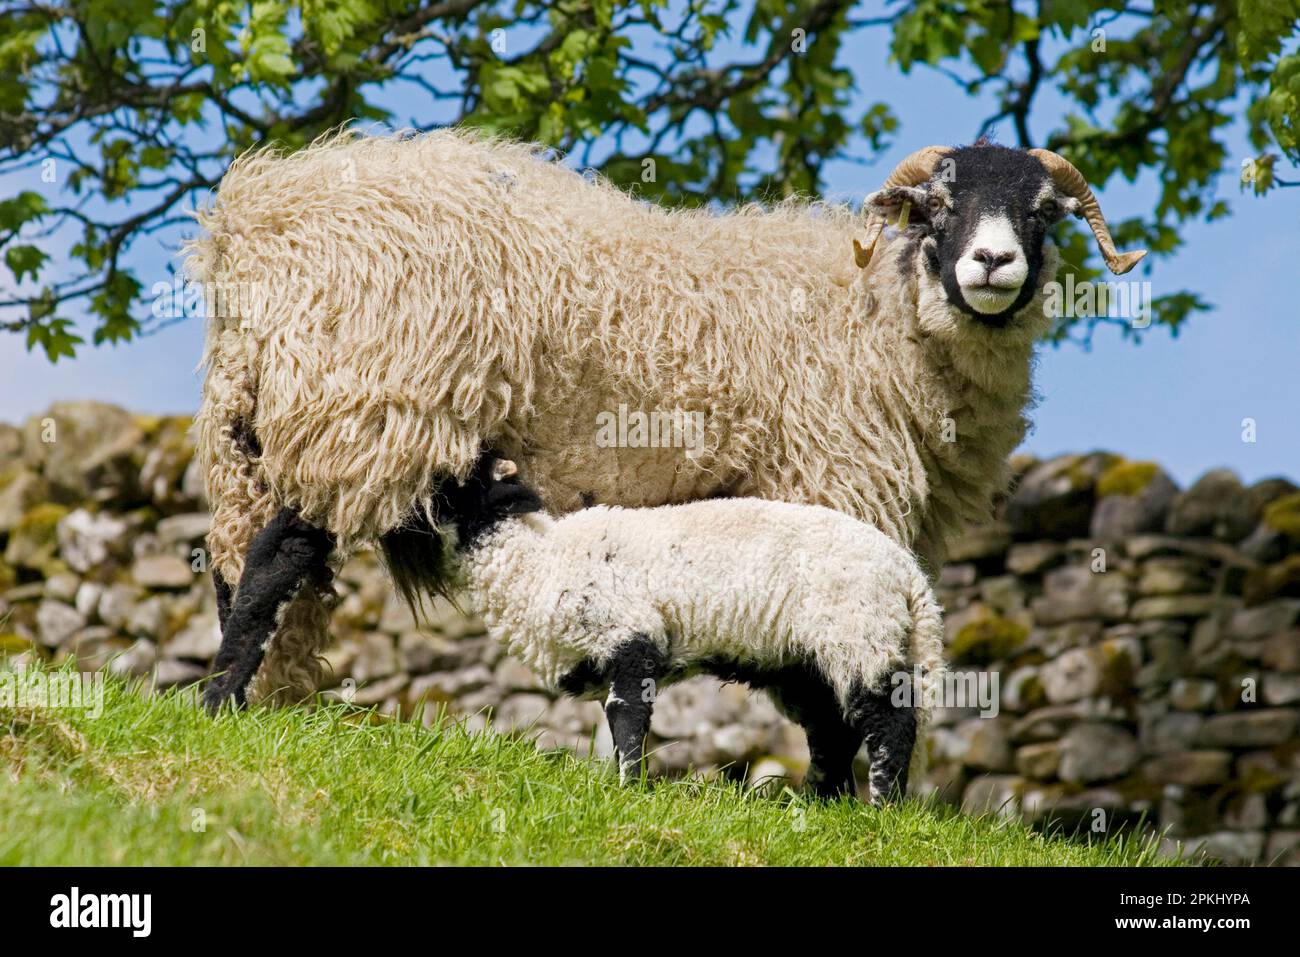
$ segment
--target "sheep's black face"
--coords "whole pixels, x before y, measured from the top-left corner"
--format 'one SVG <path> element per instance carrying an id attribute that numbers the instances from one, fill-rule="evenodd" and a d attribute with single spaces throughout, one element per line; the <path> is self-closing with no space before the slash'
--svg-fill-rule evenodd
<path id="1" fill-rule="evenodd" d="M 542 511 L 542 504 L 537 494 L 512 473 L 505 477 L 497 477 L 497 468 L 502 459 L 491 453 L 485 453 L 476 464 L 473 473 L 463 482 L 446 482 L 438 491 L 437 505 L 439 521 L 456 525 L 458 547 L 466 547 L 507 517 Z"/>
<path id="2" fill-rule="evenodd" d="M 924 268 L 940 283 L 951 306 L 989 327 L 1003 327 L 1031 300 L 1039 283 L 1050 228 L 1067 214 L 1078 209 L 1077 201 L 1058 192 L 1040 161 L 1023 151 L 990 145 L 979 144 L 954 150 L 938 163 L 929 181 L 919 187 L 888 187 L 868 197 L 868 204 L 896 223 L 905 203 L 910 204 L 905 226 L 919 238 Z"/>

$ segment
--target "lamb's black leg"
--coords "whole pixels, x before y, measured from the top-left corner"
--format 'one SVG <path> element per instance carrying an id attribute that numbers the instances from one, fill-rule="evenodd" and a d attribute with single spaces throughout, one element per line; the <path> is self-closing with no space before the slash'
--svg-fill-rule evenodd
<path id="1" fill-rule="evenodd" d="M 856 690 L 851 696 L 846 717 L 865 737 L 871 767 L 869 783 L 870 803 L 878 806 L 888 801 L 901 800 L 906 793 L 910 760 L 916 741 L 917 725 L 914 708 L 894 705 L 889 692 L 875 693 Z"/>
<path id="2" fill-rule="evenodd" d="M 292 509 L 284 509 L 253 538 L 237 590 L 224 620 L 222 643 L 214 664 L 214 677 L 205 690 L 204 703 L 213 712 L 232 697 L 239 706 L 245 705 L 247 687 L 260 666 L 282 610 L 307 581 L 325 583 L 330 576 L 326 561 L 333 546 L 333 539 L 326 531 L 303 520 Z"/>
<path id="3" fill-rule="evenodd" d="M 626 783 L 629 775 L 639 775 L 644 754 L 644 740 L 649 732 L 658 679 L 663 675 L 666 662 L 664 656 L 648 637 L 637 636 L 620 647 L 608 663 L 605 673 L 609 688 L 605 709 L 619 764 L 620 783 Z"/>
<path id="4" fill-rule="evenodd" d="M 852 769 L 853 761 L 863 741 L 863 734 L 846 721 L 833 690 L 821 677 L 810 670 L 798 669 L 782 673 L 778 680 L 768 690 L 779 710 L 805 730 L 810 756 L 810 764 L 803 784 L 819 797 L 833 797 L 844 794 L 856 795 L 856 785 Z"/>

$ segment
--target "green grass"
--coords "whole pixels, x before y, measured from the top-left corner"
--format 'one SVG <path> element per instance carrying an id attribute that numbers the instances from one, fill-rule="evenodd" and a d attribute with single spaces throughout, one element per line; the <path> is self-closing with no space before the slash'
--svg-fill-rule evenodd
<path id="1" fill-rule="evenodd" d="M 976 818 L 912 802 L 879 811 L 847 799 L 828 803 L 757 792 L 732 783 L 662 782 L 619 788 L 609 764 L 538 751 L 525 741 L 489 733 L 468 734 L 449 722 L 430 730 L 335 704 L 310 710 L 259 710 L 209 719 L 188 692 L 147 698 L 129 686 L 109 680 L 101 716 L 68 709 L 0 708 L 0 865 L 318 864 L 989 865 L 1132 865 L 1157 863 L 1149 847 L 1122 840 L 1089 844 L 1043 837 L 1014 822 Z"/>

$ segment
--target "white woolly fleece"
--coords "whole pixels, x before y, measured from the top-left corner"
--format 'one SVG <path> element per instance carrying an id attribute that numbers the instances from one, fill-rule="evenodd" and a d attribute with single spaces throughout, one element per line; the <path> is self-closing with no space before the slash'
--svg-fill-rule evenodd
<path id="1" fill-rule="evenodd" d="M 992 494 L 1006 482 L 1005 458 L 1024 436 L 1033 340 L 1047 322 L 1041 292 L 1005 329 L 988 329 L 953 309 L 907 234 L 885 235 L 866 271 L 855 264 L 852 242 L 870 223 L 848 209 L 793 201 L 771 209 L 668 211 L 535 156 L 535 148 L 448 129 L 408 139 L 338 135 L 286 157 L 269 150 L 246 154 L 229 167 L 213 204 L 198 215 L 207 234 L 190 245 L 186 269 L 194 279 L 242 291 L 241 315 L 209 318 L 196 448 L 214 518 L 208 542 L 214 568 L 236 583 L 252 536 L 285 504 L 336 535 L 336 562 L 428 506 L 436 477 L 466 475 L 485 441 L 520 464 L 522 478 L 561 514 L 589 502 L 647 507 L 725 494 L 824 505 L 873 524 L 938 571 L 948 541 L 968 523 L 987 517 Z M 302 592 L 270 649 L 261 684 L 311 691 L 328 616 L 320 595 Z M 598 447 L 596 418 L 623 405 L 646 412 L 704 414 L 704 449 Z M 1041 271 L 1040 284 L 1055 278 L 1055 253 Z"/>
<path id="2" fill-rule="evenodd" d="M 461 560 L 460 573 L 491 634 L 553 687 L 584 660 L 603 666 L 618 647 L 639 634 L 656 643 L 676 669 L 718 657 L 769 670 L 812 661 L 844 704 L 854 684 L 876 691 L 889 690 L 888 675 L 920 665 L 926 683 L 936 680 L 942 669 L 942 628 L 939 609 L 918 562 L 878 530 L 827 508 L 733 498 L 649 509 L 593 507 L 556 520 L 541 514 L 506 520 Z"/>

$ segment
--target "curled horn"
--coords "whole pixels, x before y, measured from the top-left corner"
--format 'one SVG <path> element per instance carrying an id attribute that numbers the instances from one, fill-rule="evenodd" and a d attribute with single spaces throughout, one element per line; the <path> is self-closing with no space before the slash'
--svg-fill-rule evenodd
<path id="1" fill-rule="evenodd" d="M 929 146 L 911 153 L 896 166 L 884 183 L 884 188 L 904 186 L 916 186 L 928 180 L 932 174 L 938 162 L 950 152 L 950 148 L 939 146 Z"/>
<path id="2" fill-rule="evenodd" d="M 1117 251 L 1098 202 L 1082 174 L 1068 160 L 1056 153 L 1043 149 L 1029 149 L 1029 153 L 1045 167 L 1056 187 L 1064 193 L 1078 200 L 1080 204 L 1079 214 L 1086 220 L 1092 230 L 1104 260 L 1112 273 L 1122 275 L 1132 269 L 1148 253 L 1145 249 L 1121 253 Z"/>
<path id="3" fill-rule="evenodd" d="M 916 186 L 928 180 L 932 174 L 937 163 L 950 152 L 949 148 L 940 146 L 929 146 L 913 152 L 906 157 L 897 165 L 883 184 L 883 188 L 906 186 Z M 861 268 L 865 268 L 870 264 L 876 244 L 883 229 L 883 224 L 879 223 L 868 229 L 868 242 L 864 245 L 859 243 L 857 239 L 853 241 L 856 264 Z"/>
<path id="4" fill-rule="evenodd" d="M 500 481 L 515 476 L 518 471 L 516 463 L 511 460 L 505 459 L 498 459 L 493 465 L 491 471 L 491 477 L 493 481 Z"/>

